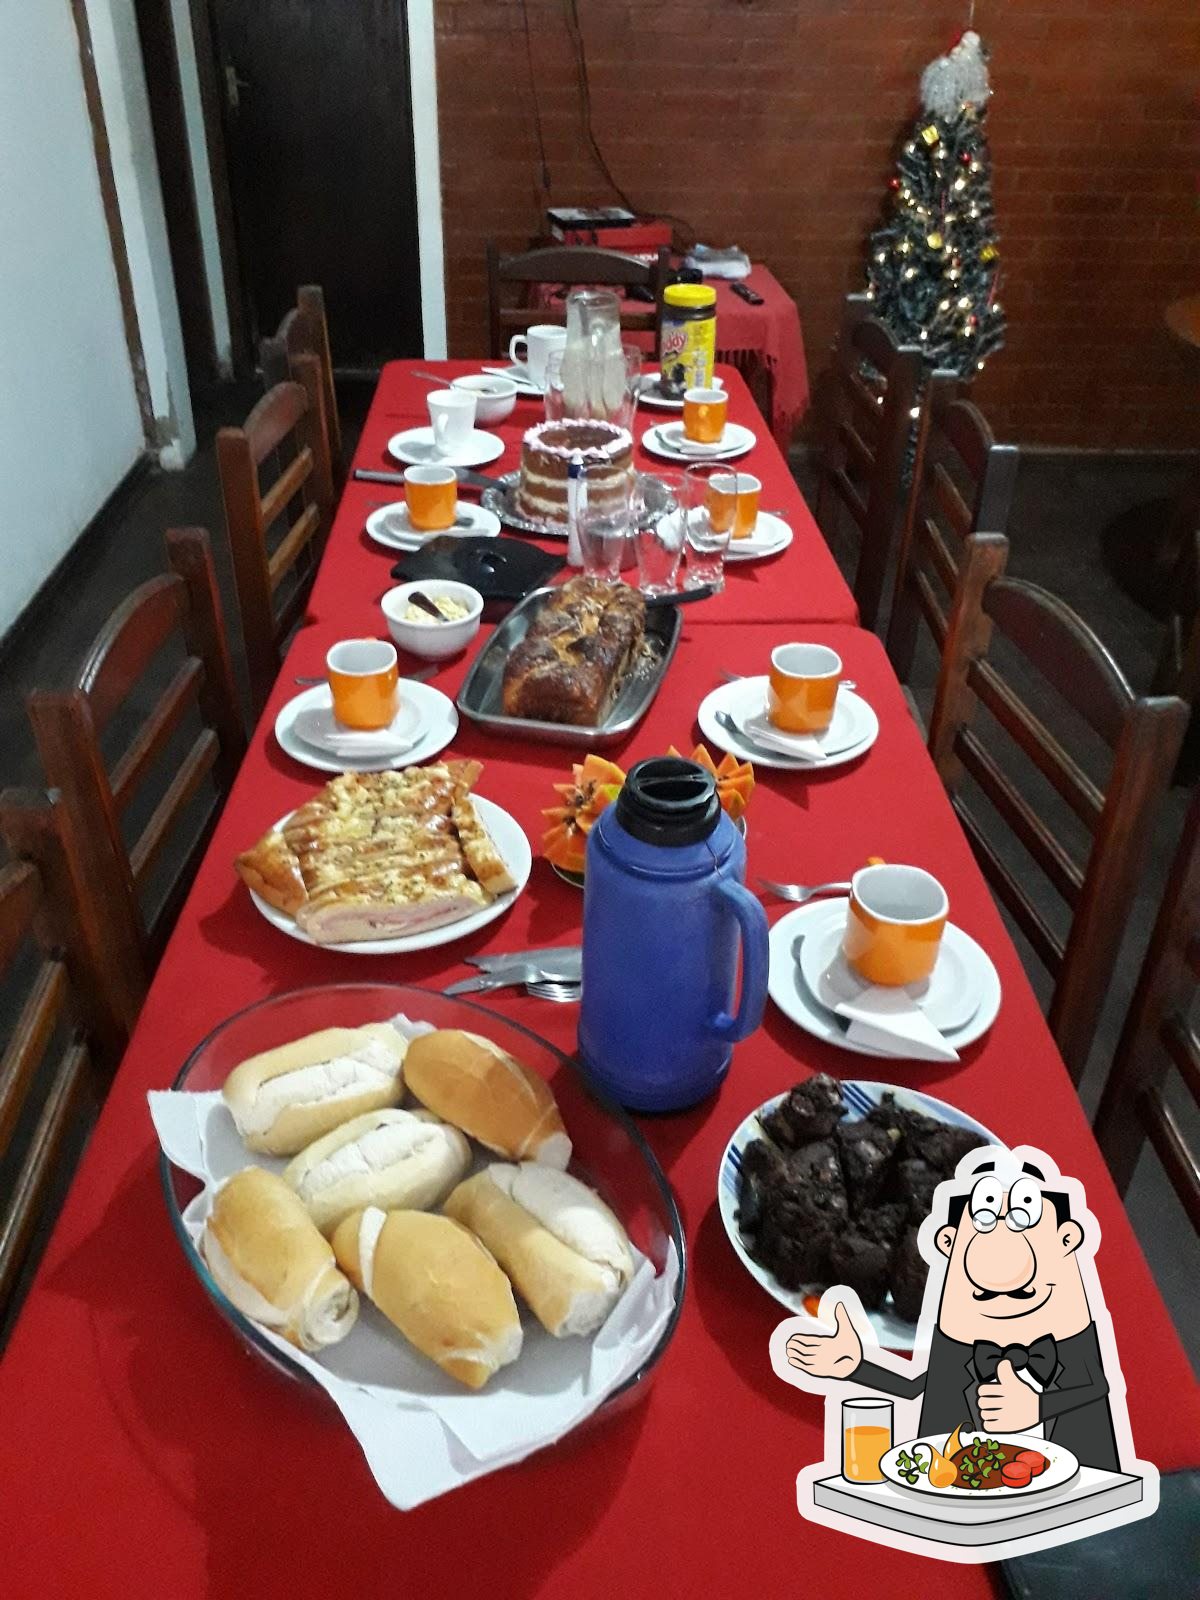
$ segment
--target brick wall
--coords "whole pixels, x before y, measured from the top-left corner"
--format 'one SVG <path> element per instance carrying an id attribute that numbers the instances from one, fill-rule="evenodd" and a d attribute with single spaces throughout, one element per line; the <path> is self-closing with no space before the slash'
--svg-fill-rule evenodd
<path id="1" fill-rule="evenodd" d="M 1162 326 L 1163 305 L 1200 287 L 1200 15 L 1196 0 L 983 0 L 977 20 L 992 51 L 991 138 L 1009 334 L 976 389 L 999 434 L 1024 444 L 1139 448 L 1199 445 L 1200 352 L 1179 346 Z M 812 372 L 819 375 L 845 292 L 860 285 L 864 235 L 877 220 L 897 137 L 914 114 L 919 73 L 929 57 L 948 47 L 965 21 L 965 4 L 906 0 L 577 0 L 587 47 L 596 134 L 613 173 L 640 210 L 677 212 L 709 243 L 736 242 L 769 265 L 799 303 Z M 614 199 L 587 150 L 564 4 L 555 0 L 436 0 L 437 46 L 451 353 L 472 354 L 484 349 L 484 243 L 490 235 L 509 248 L 526 244 L 546 203 L 597 203 Z M 523 15 L 527 12 L 551 178 L 549 198 L 540 187 Z"/>

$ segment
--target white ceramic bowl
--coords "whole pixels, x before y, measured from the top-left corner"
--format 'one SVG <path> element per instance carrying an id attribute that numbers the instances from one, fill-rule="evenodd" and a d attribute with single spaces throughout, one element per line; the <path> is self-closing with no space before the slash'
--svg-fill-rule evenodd
<path id="1" fill-rule="evenodd" d="M 471 392 L 476 396 L 476 425 L 483 426 L 497 423 L 506 419 L 513 411 L 517 394 L 517 386 L 512 380 L 503 376 L 480 373 L 452 379 L 451 388 Z"/>
<path id="2" fill-rule="evenodd" d="M 391 637 L 398 647 L 424 659 L 433 660 L 446 659 L 461 652 L 478 633 L 483 609 L 483 597 L 477 590 L 461 582 L 433 578 L 399 585 L 386 592 L 380 602 Z M 418 590 L 434 602 L 440 597 L 452 598 L 470 607 L 468 615 L 462 619 L 437 623 L 431 618 L 426 622 L 407 621 L 404 616 L 412 592 Z"/>

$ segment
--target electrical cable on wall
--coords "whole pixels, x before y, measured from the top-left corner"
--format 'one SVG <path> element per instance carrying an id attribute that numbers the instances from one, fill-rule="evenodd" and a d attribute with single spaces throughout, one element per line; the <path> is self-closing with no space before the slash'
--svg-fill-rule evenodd
<path id="1" fill-rule="evenodd" d="M 522 0 L 522 10 L 529 80 L 534 116 L 534 125 L 539 157 L 541 185 L 544 197 L 548 197 L 551 189 L 550 172 L 546 152 L 537 86 L 537 79 L 534 67 L 531 31 L 528 9 L 528 0 Z"/>

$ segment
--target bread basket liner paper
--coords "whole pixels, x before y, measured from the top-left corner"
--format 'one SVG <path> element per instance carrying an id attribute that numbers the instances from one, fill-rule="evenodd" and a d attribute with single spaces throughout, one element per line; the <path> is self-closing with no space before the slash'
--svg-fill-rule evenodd
<path id="1" fill-rule="evenodd" d="M 574 1429 L 646 1361 L 670 1320 L 680 1266 L 673 1244 L 664 1271 L 656 1276 L 652 1262 L 634 1249 L 635 1276 L 602 1328 L 591 1338 L 552 1339 L 521 1306 L 524 1342 L 519 1360 L 496 1373 L 480 1393 L 464 1389 L 416 1351 L 362 1295 L 358 1322 L 346 1339 L 315 1357 L 298 1350 L 261 1325 L 260 1330 L 288 1361 L 304 1369 L 330 1395 L 358 1441 L 382 1493 L 396 1507 L 408 1510 L 475 1478 L 524 1458 Z M 287 1161 L 244 1149 L 220 1092 L 165 1091 L 148 1093 L 151 1118 L 166 1158 L 205 1185 L 186 1208 L 183 1220 L 198 1256 L 199 1241 L 216 1186 L 250 1163 L 281 1174 Z M 433 1029 L 401 1017 L 393 1022 L 410 1037 Z M 477 1169 L 495 1158 L 478 1151 Z"/>

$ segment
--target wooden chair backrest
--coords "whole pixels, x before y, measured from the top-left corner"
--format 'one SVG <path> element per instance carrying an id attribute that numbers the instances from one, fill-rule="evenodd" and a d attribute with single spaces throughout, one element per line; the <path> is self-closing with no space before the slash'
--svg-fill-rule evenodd
<path id="1" fill-rule="evenodd" d="M 1152 684 L 1155 693 L 1176 693 L 1193 708 L 1176 773 L 1176 782 L 1193 783 L 1200 774 L 1200 471 L 1196 472 L 1174 508 L 1166 539 L 1177 550 L 1168 588 L 1169 612 Z"/>
<path id="2" fill-rule="evenodd" d="M 319 285 L 306 285 L 297 289 L 297 304 L 284 315 L 275 333 L 260 340 L 260 362 L 265 389 L 298 378 L 294 364 L 299 356 L 311 355 L 317 359 L 320 370 L 323 416 L 333 488 L 340 493 L 346 475 L 334 372 L 323 291 Z"/>
<path id="3" fill-rule="evenodd" d="M 1003 577 L 1008 542 L 1001 534 L 970 535 L 949 625 L 930 729 L 930 751 L 980 865 L 1001 901 L 1055 981 L 1049 1024 L 1075 1082 L 1082 1074 L 1125 927 L 1124 911 L 1134 894 L 1155 810 L 1170 780 L 1186 717 L 1185 705 L 1174 697 L 1136 697 L 1116 663 L 1089 627 L 1065 603 L 1035 585 Z M 994 629 L 1114 754 L 1107 789 L 1101 790 L 988 657 Z M 971 724 L 982 705 L 1082 823 L 1091 840 L 1081 862 L 1059 839 Z M 960 791 L 968 776 L 1071 912 L 1069 934 L 1061 938 L 990 839 Z"/>
<path id="4" fill-rule="evenodd" d="M 509 285 L 606 286 L 617 288 L 647 287 L 654 295 L 654 303 L 637 310 L 622 310 L 621 328 L 628 331 L 658 331 L 661 318 L 662 292 L 669 280 L 669 248 L 660 248 L 654 261 L 648 263 L 620 252 L 597 247 L 557 245 L 504 256 L 493 241 L 488 241 L 486 255 L 488 290 L 488 333 L 491 355 L 498 360 L 506 357 L 511 335 L 539 323 L 563 323 L 566 316 L 565 303 L 559 307 L 504 304 L 504 289 Z"/>
<path id="5" fill-rule="evenodd" d="M 841 331 L 833 353 L 827 391 L 828 411 L 818 492 L 817 519 L 829 538 L 834 534 L 834 509 L 848 512 L 859 533 L 859 550 L 854 589 L 861 625 L 873 629 L 878 616 L 899 507 L 908 447 L 922 378 L 922 361 L 919 349 L 899 346 L 885 326 L 873 316 L 873 301 L 865 295 L 850 295 L 845 302 Z"/>
<path id="6" fill-rule="evenodd" d="M 85 1114 L 98 1104 L 127 1034 L 113 1011 L 96 958 L 100 929 L 81 865 L 74 856 L 58 803 L 45 794 L 9 790 L 0 795 L 0 826 L 11 857 L 0 869 L 0 973 L 14 989 L 15 1015 L 0 1047 L 0 1151 L 9 1154 L 7 1179 L 0 1195 L 0 1324 L 5 1323 L 53 1190 L 61 1184 L 67 1149 Z"/>
<path id="7" fill-rule="evenodd" d="M 1121 1194 L 1126 1192 L 1147 1135 L 1195 1229 L 1200 1233 L 1200 1157 L 1165 1094 L 1171 1067 L 1194 1104 L 1200 1109 L 1200 1038 L 1190 1019 L 1200 982 L 1200 789 L 1193 795 L 1150 942 L 1096 1116 L 1095 1133 Z"/>
<path id="8" fill-rule="evenodd" d="M 27 703 L 43 768 L 50 787 L 59 792 L 71 843 L 105 912 L 106 972 L 122 1017 L 132 1027 L 151 973 L 244 753 L 245 743 L 208 537 L 203 529 L 182 529 L 165 535 L 170 571 L 143 584 L 110 616 L 67 691 L 34 690 Z M 183 660 L 116 762 L 107 764 L 100 741 L 114 717 L 146 679 L 155 659 L 173 637 L 184 648 Z M 142 894 L 179 822 L 208 781 L 215 791 L 203 824 L 156 915 L 143 911 Z M 150 773 L 160 767 L 174 735 L 191 712 L 198 712 L 202 726 L 182 760 L 172 763 L 172 776 L 135 841 L 126 847 L 121 822 Z"/>
<path id="9" fill-rule="evenodd" d="M 925 620 L 940 655 L 967 538 L 976 532 L 1006 533 L 1016 479 L 1018 452 L 1015 446 L 997 444 L 985 417 L 972 402 L 959 397 L 959 380 L 949 373 L 935 372 L 929 378 L 920 421 L 915 470 L 906 502 L 886 644 L 893 667 L 902 682 L 910 681 L 920 621 Z"/>
<path id="10" fill-rule="evenodd" d="M 321 413 L 320 376 L 316 358 L 305 353 L 292 361 L 299 380 L 277 384 L 254 407 L 241 428 L 223 427 L 217 434 L 217 456 L 226 524 L 231 548 L 254 713 L 260 712 L 278 671 L 283 645 L 304 611 L 330 526 L 333 492 Z M 265 489 L 260 470 L 269 461 L 276 473 Z"/>

